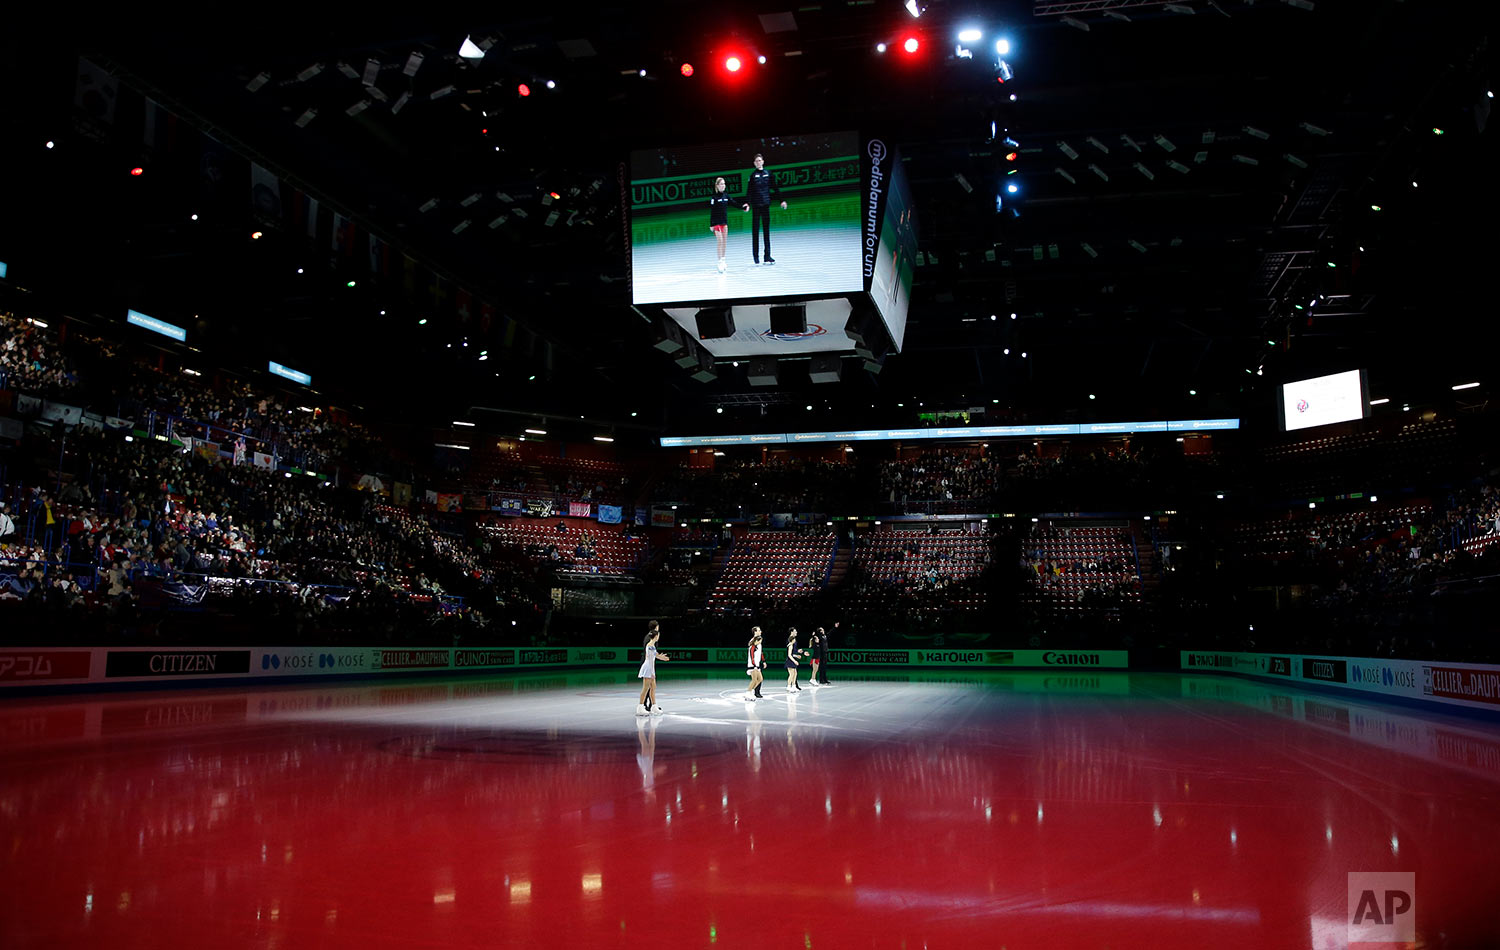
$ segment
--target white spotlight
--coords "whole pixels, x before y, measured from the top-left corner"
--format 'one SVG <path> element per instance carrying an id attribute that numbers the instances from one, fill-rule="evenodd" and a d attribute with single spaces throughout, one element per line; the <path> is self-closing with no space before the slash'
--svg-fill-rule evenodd
<path id="1" fill-rule="evenodd" d="M 918 19 L 923 11 L 916 0 L 906 0 L 904 6 L 911 16 Z"/>
<path id="2" fill-rule="evenodd" d="M 486 53 L 481 49 L 472 41 L 471 37 L 466 35 L 459 51 L 459 56 L 465 60 L 476 61 L 482 60 Z"/>
<path id="3" fill-rule="evenodd" d="M 1010 54 L 1010 44 L 1008 39 L 1002 38 L 996 41 L 995 48 L 997 55 L 1003 56 Z"/>
<path id="4" fill-rule="evenodd" d="M 979 41 L 982 37 L 982 31 L 976 28 L 968 27 L 960 31 L 957 36 L 958 40 L 962 43 L 974 43 Z"/>

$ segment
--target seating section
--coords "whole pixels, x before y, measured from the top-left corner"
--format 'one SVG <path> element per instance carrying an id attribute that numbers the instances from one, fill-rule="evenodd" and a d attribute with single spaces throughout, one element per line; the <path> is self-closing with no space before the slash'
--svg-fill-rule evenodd
<path id="1" fill-rule="evenodd" d="M 1307 517 L 1254 522 L 1237 526 L 1230 533 L 1230 550 L 1245 560 L 1270 562 L 1312 558 L 1324 552 L 1333 553 L 1371 544 L 1389 537 L 1393 532 L 1414 524 L 1422 525 L 1431 520 L 1433 508 L 1426 504 L 1413 504 L 1366 511 L 1352 511 L 1326 515 L 1312 514 Z"/>
<path id="2" fill-rule="evenodd" d="M 921 596 L 936 591 L 943 591 L 944 607 L 952 611 L 974 612 L 984 609 L 988 603 L 987 591 L 974 582 L 989 565 L 991 559 L 988 535 L 964 530 L 942 530 L 934 532 L 926 528 L 885 528 L 859 536 L 851 562 L 851 570 L 861 595 L 889 607 L 900 607 L 902 600 L 914 602 Z"/>
<path id="3" fill-rule="evenodd" d="M 1456 422 L 1451 419 L 1406 422 L 1393 431 L 1370 431 L 1305 438 L 1266 448 L 1262 459 L 1267 480 L 1285 498 L 1303 498 L 1350 490 L 1349 472 L 1361 472 L 1360 484 L 1364 486 L 1397 480 L 1419 479 L 1428 474 L 1449 470 L 1464 455 Z"/>
<path id="4" fill-rule="evenodd" d="M 808 595 L 822 588 L 835 548 L 835 536 L 830 532 L 813 535 L 782 531 L 752 531 L 738 537 L 727 558 L 723 572 L 709 595 L 708 606 L 710 610 L 727 610 L 749 601 L 786 600 Z"/>
<path id="5" fill-rule="evenodd" d="M 528 459 L 512 453 L 481 452 L 473 459 L 463 480 L 464 490 L 468 492 L 513 492 L 529 497 L 549 497 L 564 504 L 569 501 L 586 501 L 605 504 L 623 504 L 631 499 L 629 473 L 623 464 L 613 461 L 542 456 Z"/>
<path id="6" fill-rule="evenodd" d="M 1054 615 L 1080 615 L 1090 612 L 1117 614 L 1122 605 L 1140 603 L 1142 596 L 1141 578 L 1129 529 L 1122 525 L 1053 525 L 1037 529 L 1023 544 L 1023 561 L 1031 571 L 1031 603 Z"/>
<path id="7" fill-rule="evenodd" d="M 618 527 L 580 519 L 555 518 L 551 519 L 507 518 L 481 525 L 478 532 L 497 549 L 508 549 L 539 561 L 552 561 L 563 571 L 592 574 L 621 575 L 634 572 L 643 563 L 648 543 L 642 538 L 626 536 Z M 558 531 L 558 523 L 564 524 L 564 531 Z"/>
<path id="8" fill-rule="evenodd" d="M 947 531 L 932 533 L 924 529 L 886 529 L 860 536 L 851 563 L 873 581 L 904 587 L 936 586 L 949 584 L 977 576 L 989 562 L 988 540 L 985 535 L 963 531 Z"/>

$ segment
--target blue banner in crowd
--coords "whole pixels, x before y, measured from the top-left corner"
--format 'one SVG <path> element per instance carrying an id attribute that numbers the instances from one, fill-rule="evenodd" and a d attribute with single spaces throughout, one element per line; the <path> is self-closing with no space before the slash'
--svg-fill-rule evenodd
<path id="1" fill-rule="evenodd" d="M 599 504 L 597 507 L 597 520 L 602 523 L 613 524 L 617 524 L 621 522 L 622 518 L 622 510 L 620 506 Z"/>

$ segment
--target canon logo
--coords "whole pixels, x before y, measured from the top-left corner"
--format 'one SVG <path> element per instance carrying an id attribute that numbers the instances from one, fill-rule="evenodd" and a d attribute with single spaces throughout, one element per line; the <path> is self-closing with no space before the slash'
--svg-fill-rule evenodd
<path id="1" fill-rule="evenodd" d="M 1068 653 L 1048 651 L 1043 654 L 1043 663 L 1049 665 L 1075 665 L 1096 666 L 1100 664 L 1100 656 L 1096 653 Z"/>

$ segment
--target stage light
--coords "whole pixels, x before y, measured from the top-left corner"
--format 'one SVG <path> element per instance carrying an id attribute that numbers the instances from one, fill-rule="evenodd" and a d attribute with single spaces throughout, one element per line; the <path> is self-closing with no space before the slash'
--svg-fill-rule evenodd
<path id="1" fill-rule="evenodd" d="M 49 149 L 53 149 L 55 146 L 55 142 L 49 139 L 45 144 L 45 148 Z"/>
<path id="2" fill-rule="evenodd" d="M 1001 56 L 1008 55 L 1011 47 L 1008 39 L 1002 38 L 996 41 L 995 48 L 997 55 Z"/>
<path id="3" fill-rule="evenodd" d="M 762 65 L 766 63 L 767 59 L 765 55 L 763 54 L 757 56 L 757 62 Z"/>
<path id="4" fill-rule="evenodd" d="M 528 97 L 531 93 L 530 87 L 527 84 L 523 83 L 518 85 L 517 90 L 518 94 L 522 97 Z"/>
<path id="5" fill-rule="evenodd" d="M 195 213 L 190 215 L 190 220 L 195 221 L 199 220 L 198 219 L 198 215 Z"/>
<path id="6" fill-rule="evenodd" d="M 906 53 L 913 54 L 917 52 L 920 47 L 920 43 L 917 37 L 913 36 L 909 36 L 904 41 L 902 45 Z"/>
<path id="7" fill-rule="evenodd" d="M 742 66 L 742 62 L 738 56 L 732 55 L 725 59 L 724 65 L 726 70 L 732 73 L 740 70 Z"/>
<path id="8" fill-rule="evenodd" d="M 425 326 L 428 321 L 425 317 L 418 320 L 417 322 L 419 326 Z"/>
<path id="9" fill-rule="evenodd" d="M 1009 95 L 1009 100 L 1013 102 L 1017 101 L 1017 95 L 1013 93 Z"/>
<path id="10" fill-rule="evenodd" d="M 689 63 L 683 63 L 680 68 L 681 75 L 685 77 L 692 77 L 695 68 Z"/>
<path id="11" fill-rule="evenodd" d="M 1369 208 L 1373 211 L 1378 212 L 1382 210 L 1382 206 L 1375 204 L 1371 204 Z"/>
<path id="12" fill-rule="evenodd" d="M 961 30 L 957 36 L 958 40 L 962 43 L 974 43 L 979 41 L 982 37 L 982 31 L 976 28 L 970 27 Z"/>
<path id="13" fill-rule="evenodd" d="M 356 285 L 356 281 L 351 280 L 346 282 L 346 288 L 354 288 Z"/>
<path id="14" fill-rule="evenodd" d="M 546 81 L 546 87 L 551 90 L 556 88 L 556 82 L 550 79 Z"/>
<path id="15" fill-rule="evenodd" d="M 478 61 L 483 59 L 485 55 L 484 51 L 472 41 L 471 37 L 466 35 L 465 39 L 461 45 L 459 52 L 459 56 L 463 59 L 471 61 Z"/>
<path id="16" fill-rule="evenodd" d="M 1018 186 L 1012 183 L 1012 184 L 1007 185 L 1006 190 L 1009 194 L 1014 194 L 1018 192 Z"/>
<path id="17" fill-rule="evenodd" d="M 263 232 L 258 230 L 254 231 L 250 235 L 252 239 L 257 239 L 262 238 Z"/>
<path id="18" fill-rule="evenodd" d="M 137 166 L 130 169 L 130 174 L 135 177 L 138 177 L 142 175 L 144 171 L 142 167 Z"/>
<path id="19" fill-rule="evenodd" d="M 1433 127 L 1432 131 L 1434 135 L 1440 136 L 1444 134 L 1444 129 L 1437 127 Z"/>
<path id="20" fill-rule="evenodd" d="M 904 6 L 911 16 L 915 18 L 919 18 L 923 10 L 916 0 L 905 0 Z"/>
<path id="21" fill-rule="evenodd" d="M 876 52 L 882 54 L 886 52 L 887 48 L 887 44 L 883 42 L 876 43 Z M 52 144 L 49 142 L 47 147 L 51 148 Z"/>

